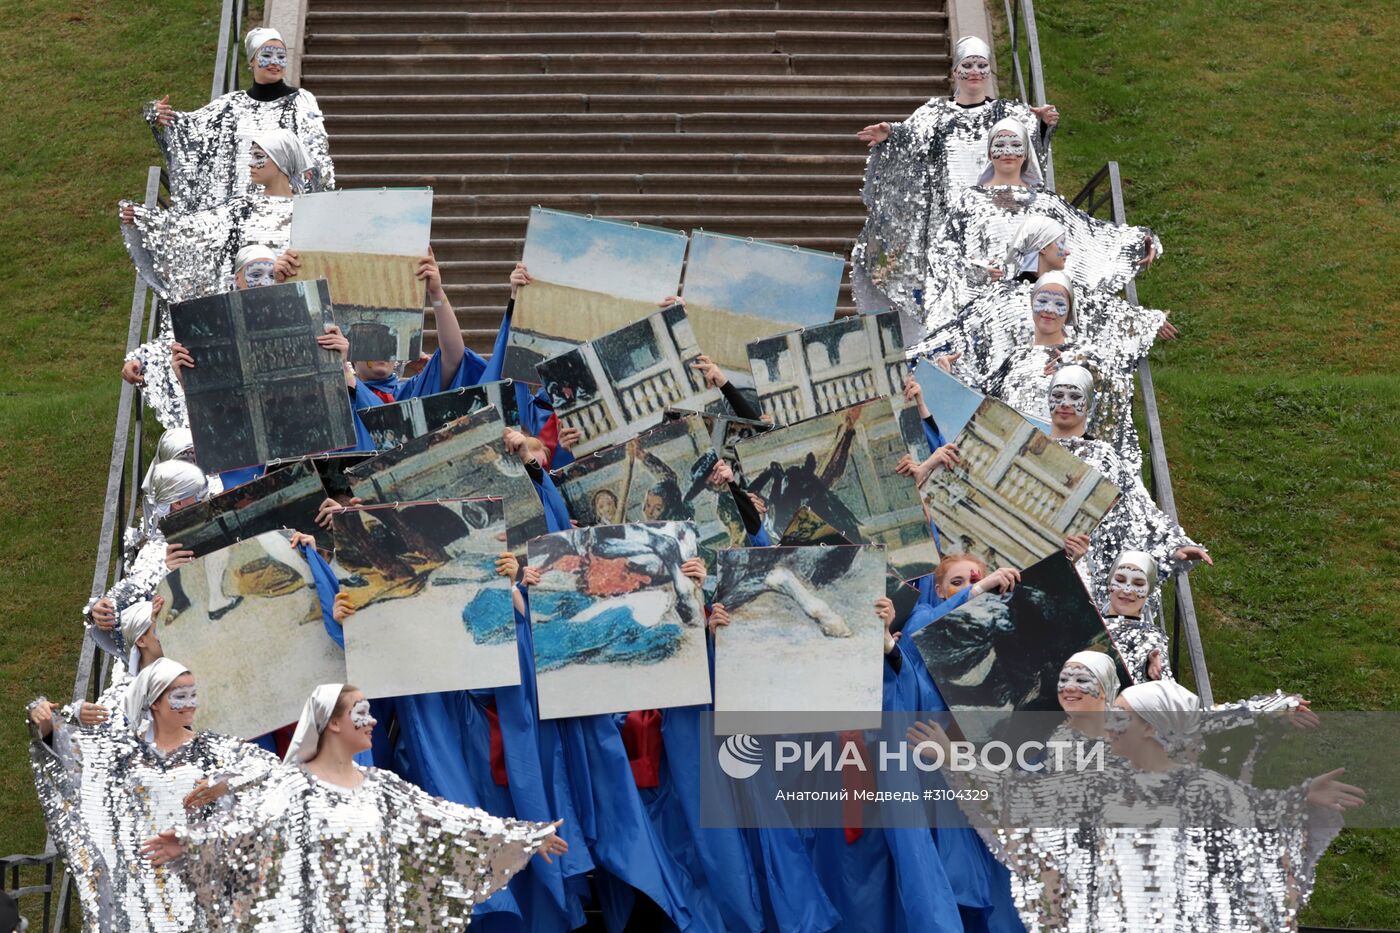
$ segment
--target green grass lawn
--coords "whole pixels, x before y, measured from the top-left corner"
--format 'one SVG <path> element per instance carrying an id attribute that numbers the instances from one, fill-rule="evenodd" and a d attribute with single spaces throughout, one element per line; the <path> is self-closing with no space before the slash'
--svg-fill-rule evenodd
<path id="1" fill-rule="evenodd" d="M 1051 98 L 1065 115 L 1055 148 L 1060 191 L 1071 194 L 1109 157 L 1124 168 L 1130 218 L 1162 233 L 1167 255 L 1140 283 L 1143 302 L 1171 309 L 1184 338 L 1154 351 L 1154 367 L 1183 522 L 1217 559 L 1194 580 L 1216 696 L 1226 700 L 1280 687 L 1302 690 L 1321 708 L 1400 708 L 1400 598 L 1396 586 L 1400 459 L 1397 272 L 1396 70 L 1391 63 L 1400 44 L 1400 10 L 1381 4 L 1328 0 L 1325 17 L 1281 0 L 1145 4 L 1120 0 L 1042 0 L 1040 26 Z M 215 1 L 12 0 L 0 7 L 0 134 L 4 237 L 0 237 L 0 338 L 12 371 L 0 410 L 0 585 L 9 609 L 0 630 L 0 823 L 0 854 L 41 849 L 44 834 L 27 768 L 19 709 L 35 694 L 68 696 L 93 559 L 133 274 L 117 233 L 116 200 L 139 194 L 156 150 L 139 113 L 140 102 L 170 90 L 179 109 L 192 109 L 206 99 L 218 11 Z M 1327 857 L 1308 921 L 1321 924 L 1400 927 L 1400 833 L 1346 833 Z"/>

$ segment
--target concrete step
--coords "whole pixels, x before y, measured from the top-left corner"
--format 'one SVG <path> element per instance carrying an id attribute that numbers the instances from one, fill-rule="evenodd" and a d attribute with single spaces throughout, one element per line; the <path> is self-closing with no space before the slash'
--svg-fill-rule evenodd
<path id="1" fill-rule="evenodd" d="M 378 10 L 337 11 L 316 5 L 308 9 L 306 25 L 309 38 L 322 34 L 373 34 L 519 33 L 670 32 L 840 31 L 906 33 L 945 32 L 948 18 L 942 10 L 866 10 L 853 0 L 856 10 L 729 9 L 599 11 L 595 3 L 587 12 L 470 12 L 459 9 L 418 11 L 394 8 L 391 13 Z"/>
<path id="2" fill-rule="evenodd" d="M 850 195 L 859 193 L 861 185 L 860 173 L 840 174 L 749 175 L 664 173 L 610 174 L 588 173 L 564 174 L 378 174 L 337 172 L 337 182 L 343 188 L 404 187 L 430 186 L 439 199 L 447 195 L 514 194 L 537 199 L 577 192 L 663 196 L 682 194 L 701 194 L 717 191 L 757 191 L 788 195 Z"/>
<path id="3" fill-rule="evenodd" d="M 620 74 L 646 74 L 648 68 L 666 68 L 694 74 L 734 76 L 832 76 L 903 77 L 949 70 L 947 59 L 943 55 L 792 53 L 785 52 L 668 54 L 663 57 L 649 53 L 584 52 L 551 54 L 306 54 L 302 61 L 303 73 L 309 80 L 332 71 L 340 76 L 361 75 L 383 82 L 405 77 L 457 75 L 494 77 L 534 75 L 609 76 Z"/>
<path id="4" fill-rule="evenodd" d="M 819 110 L 830 116 L 849 114 L 853 119 L 875 122 L 873 115 L 898 114 L 901 120 L 933 96 L 948 93 L 947 80 L 931 75 L 917 93 L 853 93 L 851 89 L 814 100 L 810 97 L 781 94 L 661 94 L 541 92 L 523 93 L 423 93 L 383 87 L 363 93 L 317 83 L 313 90 L 329 121 L 342 116 L 382 116 L 403 120 L 424 118 L 451 120 L 461 117 L 526 112 L 544 115 L 563 114 L 643 114 L 772 113 L 809 114 Z"/>
<path id="5" fill-rule="evenodd" d="M 397 158 L 410 138 L 415 156 L 434 157 L 506 152 L 658 153 L 718 152 L 817 155 L 859 155 L 867 149 L 852 132 L 837 134 L 799 133 L 630 133 L 606 132 L 471 134 L 417 133 L 407 137 L 402 134 L 340 134 L 331 142 L 337 166 L 344 157 Z"/>
<path id="6" fill-rule="evenodd" d="M 327 33 L 312 36 L 317 55 L 357 55 L 369 52 L 377 55 L 558 54 L 594 50 L 610 54 L 666 55 L 721 52 L 730 54 L 821 53 L 904 55 L 946 55 L 947 36 L 940 32 L 872 32 L 778 30 L 757 32 L 698 33 L 684 32 L 652 33 L 634 32 L 562 33 Z"/>
<path id="7" fill-rule="evenodd" d="M 808 215 L 764 214 L 731 215 L 721 212 L 676 213 L 652 213 L 616 216 L 617 219 L 677 230 L 707 229 L 736 235 L 783 241 L 799 236 L 833 238 L 854 238 L 864 222 L 864 214 L 823 216 Z M 451 238 L 471 238 L 524 237 L 528 217 L 524 214 L 505 216 L 434 217 L 433 235 Z M 541 206 L 553 206 L 546 200 Z"/>
<path id="8" fill-rule="evenodd" d="M 338 150 L 344 146 L 344 139 L 369 134 L 422 134 L 541 133 L 557 135 L 581 133 L 793 133 L 828 133 L 853 137 L 859 128 L 872 122 L 904 120 L 908 112 L 869 113 L 864 115 L 816 113 L 732 112 L 696 113 L 582 113 L 518 112 L 514 113 L 468 113 L 432 116 L 421 114 L 326 114 L 326 126 Z"/>
<path id="9" fill-rule="evenodd" d="M 665 10 L 673 12 L 712 12 L 719 9 L 868 12 L 873 11 L 900 12 L 910 11 L 943 12 L 944 4 L 939 0 L 664 0 Z M 393 7 L 397 13 L 417 12 L 530 13 L 564 12 L 568 13 L 597 11 L 602 5 L 596 0 L 402 0 Z M 315 0 L 316 12 L 376 12 L 384 9 L 385 0 Z M 654 12 L 663 3 L 656 0 L 607 0 L 605 8 L 615 13 L 634 12 Z"/>
<path id="10" fill-rule="evenodd" d="M 866 155 L 858 150 L 850 155 L 827 155 L 703 152 L 663 154 L 657 153 L 515 153 L 340 155 L 331 143 L 338 173 L 459 174 L 532 173 L 595 173 L 605 168 L 618 173 L 695 173 L 744 175 L 759 174 L 836 174 L 859 177 L 866 162 Z"/>
<path id="11" fill-rule="evenodd" d="M 794 96 L 858 95 L 928 97 L 930 83 L 924 75 L 846 75 L 810 74 L 735 75 L 706 73 L 504 74 L 462 74 L 444 73 L 385 76 L 377 74 L 318 73 L 304 70 L 302 82 L 319 97 L 323 89 L 334 94 L 505 94 L 572 93 L 633 95 L 634 100 L 654 94 L 671 95 L 686 93 L 736 95 L 772 95 L 776 93 Z M 644 101 L 634 107 L 646 108 Z"/>

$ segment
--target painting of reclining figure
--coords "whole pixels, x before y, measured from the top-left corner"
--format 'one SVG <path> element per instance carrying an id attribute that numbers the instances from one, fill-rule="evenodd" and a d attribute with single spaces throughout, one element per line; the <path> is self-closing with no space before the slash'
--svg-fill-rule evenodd
<path id="1" fill-rule="evenodd" d="M 522 259 L 534 280 L 517 294 L 503 376 L 531 383 L 538 378 L 535 367 L 543 361 L 655 313 L 663 299 L 677 294 L 688 239 L 685 233 L 536 207 L 530 213 Z"/>
<path id="2" fill-rule="evenodd" d="M 345 654 L 326 631 L 312 574 L 306 558 L 290 545 L 290 532 L 272 531 L 231 545 L 175 569 L 157 590 L 166 605 L 156 623 L 164 652 L 197 673 L 201 704 L 200 727 L 245 738 L 257 737 L 296 720 L 307 695 L 320 683 L 345 682 Z"/>
<path id="3" fill-rule="evenodd" d="M 459 418 L 474 414 L 489 406 L 494 408 L 501 416 L 505 427 L 519 427 L 520 423 L 514 383 L 511 379 L 475 385 L 363 409 L 359 415 L 378 451 L 385 451 L 440 428 Z"/>
<path id="4" fill-rule="evenodd" d="M 504 499 L 508 548 L 515 550 L 531 537 L 547 531 L 543 506 L 521 461 L 505 451 L 501 418 L 494 408 L 488 407 L 400 445 L 346 471 L 352 494 L 367 504 L 432 501 L 439 499 L 497 497 Z"/>
<path id="5" fill-rule="evenodd" d="M 1090 533 L 1116 501 L 1121 491 L 1080 458 L 1067 451 L 1014 409 L 997 399 L 985 398 L 956 438 L 961 464 L 955 468 L 934 470 L 920 490 L 941 535 L 945 552 L 974 553 L 991 567 L 1008 566 L 1023 568 L 1062 548 L 1065 535 Z"/>
<path id="6" fill-rule="evenodd" d="M 891 567 L 905 580 L 930 572 L 937 558 L 931 531 L 913 479 L 896 473 L 897 464 L 911 452 L 889 399 L 883 397 L 742 440 L 737 445 L 749 489 L 767 500 L 772 525 L 783 536 L 796 518 L 810 525 L 826 523 L 850 543 L 885 545 Z"/>
<path id="7" fill-rule="evenodd" d="M 427 256 L 431 230 L 433 193 L 431 188 L 382 188 L 318 192 L 299 196 L 294 200 L 290 242 L 300 261 L 297 279 L 327 279 L 337 311 L 337 320 L 350 344 L 350 360 L 416 360 L 422 350 L 425 284 L 417 278 L 418 261 Z"/>
<path id="8" fill-rule="evenodd" d="M 371 698 L 516 685 L 519 675 L 511 581 L 496 572 L 496 561 L 506 549 L 503 503 L 498 497 L 347 509 L 334 515 L 335 556 L 331 566 L 356 613 L 344 625 L 347 676 Z"/>
<path id="9" fill-rule="evenodd" d="M 719 552 L 719 580 L 713 601 L 727 609 L 732 623 L 715 631 L 715 719 L 717 732 L 773 733 L 878 726 L 882 701 L 884 644 L 883 625 L 875 611 L 875 600 L 885 593 L 885 555 L 882 547 L 841 545 L 825 547 L 744 548 Z M 744 712 L 768 714 L 760 717 L 725 715 Z M 803 711 L 821 711 L 817 722 Z"/>
<path id="10" fill-rule="evenodd" d="M 571 448 L 575 456 L 583 456 L 610 445 L 621 443 L 663 420 L 671 406 L 702 411 L 722 398 L 719 389 L 707 385 L 702 375 L 690 365 L 702 354 L 683 306 L 674 305 L 539 364 L 536 369 L 563 427 L 576 427 L 583 437 Z"/>
<path id="11" fill-rule="evenodd" d="M 1066 658 L 1078 651 L 1092 649 L 1111 650 L 1107 632 L 1077 572 L 1062 551 L 1023 569 L 1019 584 L 1008 594 L 990 592 L 974 598 L 910 636 L 964 734 L 970 741 L 982 741 L 997 731 L 1001 713 L 1017 711 L 1058 711 L 1058 677 Z"/>
<path id="12" fill-rule="evenodd" d="M 907 365 L 897 313 L 892 311 L 874 315 L 855 315 L 792 331 L 750 343 L 747 350 L 755 388 L 762 411 L 778 424 L 789 424 L 881 396 L 901 397 Z"/>
<path id="13" fill-rule="evenodd" d="M 704 607 L 700 588 L 680 571 L 684 561 L 697 555 L 694 527 L 680 521 L 581 528 L 542 536 L 529 541 L 529 565 L 541 571 L 541 583 L 531 588 L 530 605 L 540 717 L 547 719 L 709 703 L 710 692 Z"/>

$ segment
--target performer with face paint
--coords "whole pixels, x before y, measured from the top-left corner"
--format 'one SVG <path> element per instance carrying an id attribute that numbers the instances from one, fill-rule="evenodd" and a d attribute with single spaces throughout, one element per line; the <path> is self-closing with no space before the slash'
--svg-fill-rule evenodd
<path id="1" fill-rule="evenodd" d="M 954 55 L 952 98 L 932 98 L 903 123 L 867 125 L 857 136 L 871 147 L 863 195 L 869 216 L 852 254 L 853 293 L 861 310 L 870 313 L 897 307 L 910 322 L 920 319 L 920 293 L 928 274 L 929 237 L 938 230 L 947 209 L 966 187 L 975 184 L 987 163 L 988 128 L 1010 117 L 1035 139 L 1032 159 L 1039 164 L 1048 159 L 1050 138 L 1060 117 L 1054 106 L 1032 108 L 1018 101 L 990 98 L 990 50 L 984 41 L 970 36 L 959 40 Z"/>
<path id="2" fill-rule="evenodd" d="M 165 931 L 172 933 L 209 928 L 190 886 L 175 872 L 141 858 L 141 845 L 154 831 L 185 824 L 187 813 L 205 810 L 232 787 L 262 778 L 279 764 L 274 756 L 238 739 L 192 729 L 199 697 L 194 677 L 183 665 L 158 656 L 131 683 L 109 726 L 79 727 L 57 715 L 54 705 L 42 699 L 30 707 L 31 753 L 35 782 L 53 840 L 72 873 L 84 914 L 84 930 Z"/>
<path id="3" fill-rule="evenodd" d="M 1143 550 L 1153 557 L 1160 577 L 1190 570 L 1198 561 L 1213 563 L 1205 549 L 1192 540 L 1179 525 L 1156 508 L 1139 475 L 1110 444 L 1086 434 L 1089 411 L 1094 399 L 1094 378 L 1088 370 L 1074 365 L 1060 368 L 1051 379 L 1048 403 L 1053 438 L 1063 447 L 1085 461 L 1122 490 L 1121 497 L 1093 531 L 1088 556 L 1077 564 L 1081 575 L 1098 605 L 1107 601 L 1105 568 L 1111 567 L 1115 558 L 1126 549 Z"/>
<path id="4" fill-rule="evenodd" d="M 334 167 L 330 157 L 322 112 L 312 93 L 286 84 L 290 53 L 278 30 L 260 27 L 249 30 L 243 46 L 255 80 L 250 88 L 226 94 L 194 112 L 178 113 L 170 106 L 168 97 L 146 104 L 145 114 L 167 166 L 172 206 L 187 213 L 216 207 L 247 192 L 255 180 L 250 177 L 249 165 L 254 139 L 261 133 L 278 129 L 291 132 L 307 152 L 306 166 L 298 172 L 316 190 L 334 188 Z"/>
<path id="5" fill-rule="evenodd" d="M 1173 677 L 1167 650 L 1168 642 L 1166 633 L 1151 617 L 1148 602 L 1156 586 L 1158 569 L 1156 560 L 1144 551 L 1128 550 L 1119 554 L 1108 571 L 1106 588 L 1108 597 L 1104 610 L 1104 622 L 1114 646 L 1123 660 L 1130 678 L 1136 683 Z"/>
<path id="6" fill-rule="evenodd" d="M 150 865 L 163 866 L 182 855 L 178 868 L 183 882 L 198 889 L 211 930 L 245 929 L 258 918 L 278 917 L 304 933 L 465 927 L 474 905 L 505 885 L 538 851 L 547 861 L 568 851 L 566 842 L 556 834 L 557 823 L 535 823 L 494 817 L 486 812 L 436 798 L 388 772 L 356 765 L 352 756 L 370 747 L 375 722 L 364 694 L 351 685 L 329 684 L 316 688 L 303 709 L 283 767 L 257 787 L 238 794 L 230 810 L 208 814 L 187 826 L 177 825 L 147 839 L 143 850 Z"/>

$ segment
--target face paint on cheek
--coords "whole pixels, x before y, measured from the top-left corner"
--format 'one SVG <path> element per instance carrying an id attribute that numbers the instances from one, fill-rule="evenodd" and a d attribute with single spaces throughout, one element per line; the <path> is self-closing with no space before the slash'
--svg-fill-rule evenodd
<path id="1" fill-rule="evenodd" d="M 1025 155 L 1025 146 L 1020 137 L 1009 133 L 1000 133 L 992 140 L 990 150 L 990 157 L 994 159 L 1005 156 L 1014 156 L 1019 157 Z"/>
<path id="2" fill-rule="evenodd" d="M 1049 397 L 1049 407 L 1052 413 L 1062 408 L 1071 408 L 1077 415 L 1083 415 L 1087 407 L 1087 401 L 1083 393 L 1077 386 L 1056 386 L 1051 389 Z"/>
<path id="3" fill-rule="evenodd" d="M 959 63 L 956 70 L 956 77 L 963 79 L 976 76 L 984 77 L 990 73 L 990 65 L 985 59 L 975 58 L 968 58 Z"/>
<path id="4" fill-rule="evenodd" d="M 256 65 L 260 68 L 266 69 L 275 66 L 285 68 L 288 60 L 286 48 L 268 45 L 258 50 L 256 58 Z"/>
<path id="5" fill-rule="evenodd" d="M 171 691 L 168 697 L 168 705 L 171 710 L 177 712 L 196 709 L 198 705 L 197 687 L 182 687 Z"/>
<path id="6" fill-rule="evenodd" d="M 1052 314 L 1059 318 L 1064 318 L 1068 315 L 1070 308 L 1068 299 L 1056 293 L 1044 292 L 1037 292 L 1032 299 L 1032 307 L 1035 314 L 1047 313 Z"/>
<path id="7" fill-rule="evenodd" d="M 1109 584 L 1109 589 L 1130 596 L 1146 597 L 1148 593 L 1148 586 L 1145 577 L 1130 577 L 1121 573 L 1116 573 Z"/>
<path id="8" fill-rule="evenodd" d="M 243 274 L 248 288 L 254 288 L 268 286 L 275 284 L 274 269 L 274 263 L 264 261 L 248 262 L 242 269 Z"/>
<path id="9" fill-rule="evenodd" d="M 372 727 L 376 722 L 370 712 L 370 705 L 368 700 L 361 700 L 354 704 L 350 711 L 350 722 L 357 729 Z"/>
<path id="10" fill-rule="evenodd" d="M 1084 695 L 1094 697 L 1102 697 L 1102 691 L 1097 680 L 1088 669 L 1077 663 L 1063 668 L 1059 675 L 1058 690 L 1063 692 L 1069 689 L 1076 689 Z"/>

